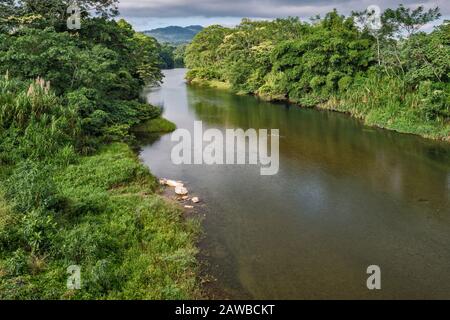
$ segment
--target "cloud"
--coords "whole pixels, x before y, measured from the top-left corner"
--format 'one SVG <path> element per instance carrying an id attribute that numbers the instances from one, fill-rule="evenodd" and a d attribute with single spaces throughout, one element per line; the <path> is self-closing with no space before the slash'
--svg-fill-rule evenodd
<path id="1" fill-rule="evenodd" d="M 347 14 L 354 10 L 363 10 L 372 4 L 379 5 L 381 9 L 397 7 L 401 2 L 407 6 L 413 6 L 423 5 L 427 7 L 439 6 L 444 15 L 450 15 L 450 1 L 446 0 L 427 0 L 423 1 L 413 0 L 404 0 L 400 1 L 392 0 L 344 0 L 340 1 L 334 0 L 194 0 L 120 0 L 120 7 L 121 15 L 125 17 L 144 18 L 204 17 L 250 17 L 269 18 L 293 16 L 298 16 L 304 18 L 310 17 L 317 14 L 323 14 L 335 8 L 340 12 Z"/>

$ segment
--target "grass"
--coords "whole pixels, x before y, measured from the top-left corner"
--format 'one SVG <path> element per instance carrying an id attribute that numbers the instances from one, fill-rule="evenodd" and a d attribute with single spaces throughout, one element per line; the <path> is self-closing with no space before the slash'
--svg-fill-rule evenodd
<path id="1" fill-rule="evenodd" d="M 172 132 L 176 130 L 176 125 L 168 120 L 164 118 L 159 117 L 159 118 L 152 119 L 141 124 L 132 129 L 135 133 L 139 133 L 143 134 L 148 133 L 168 133 Z"/>
<path id="2" fill-rule="evenodd" d="M 54 218 L 58 229 L 51 240 L 51 249 L 44 252 L 30 252 L 25 249 L 9 250 L 1 246 L 8 234 L 8 226 L 19 216 L 11 211 L 0 192 L 0 299 L 192 299 L 199 296 L 196 259 L 196 239 L 199 228 L 198 221 L 185 219 L 180 208 L 156 194 L 157 186 L 155 179 L 139 161 L 126 144 L 116 143 L 102 148 L 96 155 L 80 158 L 70 166 L 55 168 L 53 179 L 66 207 Z M 66 268 L 73 264 L 81 266 L 82 290 L 67 290 L 66 285 L 67 277 Z"/>
<path id="3" fill-rule="evenodd" d="M 335 95 L 331 96 L 326 102 L 320 103 L 314 103 L 311 105 L 320 109 L 325 109 L 349 114 L 353 117 L 360 119 L 368 126 L 378 127 L 399 132 L 418 135 L 428 139 L 441 140 L 450 142 L 450 123 L 447 121 L 428 120 L 423 117 L 418 115 L 417 106 L 419 100 L 417 93 L 404 93 L 395 84 L 381 85 L 377 85 L 370 88 L 370 94 L 366 93 L 367 87 L 353 90 L 349 90 L 343 94 Z M 196 78 L 189 82 L 194 85 L 232 91 L 231 84 L 216 80 L 205 80 Z M 286 95 L 278 95 L 258 95 L 259 98 L 265 101 L 287 101 Z M 292 103 L 304 106 L 303 101 L 296 101 L 288 100 Z"/>
<path id="4" fill-rule="evenodd" d="M 231 90 L 231 85 L 230 83 L 217 80 L 208 80 L 197 78 L 192 79 L 188 82 L 193 85 L 197 85 L 199 86 L 212 88 L 222 90 Z"/>
<path id="5" fill-rule="evenodd" d="M 420 96 L 420 92 L 405 90 L 401 82 L 395 79 L 385 79 L 386 82 L 381 84 L 373 81 L 369 78 L 363 85 L 356 86 L 338 95 L 333 96 L 325 103 L 319 105 L 320 108 L 330 109 L 335 111 L 348 113 L 352 116 L 363 120 L 366 125 L 379 127 L 399 132 L 418 135 L 426 138 L 439 140 L 450 141 L 450 121 L 443 119 L 427 119 L 425 110 L 427 102 L 431 98 Z"/>

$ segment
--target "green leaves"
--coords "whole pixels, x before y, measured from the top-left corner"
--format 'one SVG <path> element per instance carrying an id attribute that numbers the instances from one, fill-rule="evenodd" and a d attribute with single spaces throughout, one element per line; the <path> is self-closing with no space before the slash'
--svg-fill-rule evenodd
<path id="1" fill-rule="evenodd" d="M 13 205 L 16 211 L 25 214 L 34 210 L 41 210 L 39 209 L 50 210 L 57 209 L 61 205 L 63 200 L 58 193 L 56 186 L 50 177 L 52 168 L 41 163 L 28 160 L 19 164 L 18 166 L 6 183 L 6 197 Z"/>
<path id="2" fill-rule="evenodd" d="M 400 4 L 398 8 L 394 10 L 389 8 L 383 13 L 382 18 L 384 33 L 393 36 L 403 37 L 406 36 L 410 36 L 417 32 L 421 27 L 428 23 L 438 19 L 441 17 L 438 7 L 432 8 L 428 10 L 425 10 L 424 6 L 419 6 L 415 9 L 407 8 Z"/>
<path id="3" fill-rule="evenodd" d="M 191 70 L 187 78 L 197 77 L 210 80 L 216 79 L 229 82 L 234 90 L 247 93 L 256 93 L 273 97 L 297 97 L 315 90 L 318 94 L 337 91 L 339 80 L 345 76 L 352 77 L 355 73 L 367 70 L 373 60 L 372 43 L 373 39 L 358 31 L 352 19 L 346 18 L 333 11 L 328 14 L 316 24 L 310 25 L 301 22 L 297 19 L 278 19 L 272 22 L 257 22 L 245 19 L 235 29 L 226 29 L 216 26 L 206 29 L 199 33 L 187 50 L 186 60 Z"/>
<path id="4" fill-rule="evenodd" d="M 7 1 L 0 2 L 0 165 L 8 165 L 7 174 L 0 185 L 0 298 L 54 299 L 124 297 L 152 298 L 170 291 L 166 298 L 187 297 L 194 291 L 193 257 L 194 237 L 188 233 L 178 211 L 170 207 L 153 193 L 157 185 L 156 181 L 138 161 L 127 145 L 116 143 L 94 157 L 79 157 L 95 152 L 100 143 L 133 140 L 131 128 L 140 122 L 157 118 L 153 123 L 170 130 L 170 125 L 159 118 L 162 110 L 139 101 L 139 92 L 144 84 L 155 85 L 161 81 L 159 46 L 154 39 L 137 33 L 123 20 L 118 22 L 104 18 L 113 13 L 116 0 L 80 0 L 83 13 L 82 30 L 68 33 L 65 28 L 66 0 L 34 1 Z M 81 264 L 83 272 L 83 291 L 76 292 L 66 291 L 66 268 L 73 263 Z M 178 261 L 160 261 L 162 256 L 172 256 L 179 250 L 187 252 L 183 268 Z M 151 276 L 151 281 L 140 275 L 150 266 L 160 277 Z M 89 18 L 86 8 L 94 8 L 102 17 Z M 138 223 L 136 217 L 139 212 L 146 220 Z M 153 202 L 159 202 L 159 207 L 150 207 Z M 181 270 L 189 265 L 191 270 Z"/>
<path id="5" fill-rule="evenodd" d="M 352 87 L 356 83 L 371 83 L 374 78 L 370 73 L 375 71 L 380 82 L 400 84 L 399 90 L 391 90 L 399 96 L 388 95 L 397 106 L 407 94 L 418 99 L 418 88 L 420 87 L 422 99 L 418 102 L 412 98 L 408 105 L 415 117 L 429 121 L 448 119 L 449 100 L 447 91 L 450 71 L 450 25 L 446 22 L 429 34 L 417 32 L 423 25 L 440 17 L 438 8 L 426 10 L 421 6 L 413 10 L 400 5 L 398 9 L 387 9 L 382 15 L 384 26 L 381 30 L 369 32 L 364 26 L 364 18 L 367 12 L 354 13 L 352 18 L 342 16 L 335 10 L 326 14 L 323 18 L 317 17 L 312 24 L 303 23 L 296 19 L 278 19 L 274 21 L 252 21 L 246 18 L 237 27 L 230 29 L 214 26 L 201 31 L 187 49 L 188 79 L 196 78 L 228 82 L 234 91 L 258 95 L 271 100 L 287 99 L 309 106 L 343 95 L 349 90 L 360 90 Z M 361 104 L 368 104 L 367 98 L 363 98 Z M 381 94 L 386 88 L 375 89 Z M 353 18 L 357 18 L 358 26 Z"/>

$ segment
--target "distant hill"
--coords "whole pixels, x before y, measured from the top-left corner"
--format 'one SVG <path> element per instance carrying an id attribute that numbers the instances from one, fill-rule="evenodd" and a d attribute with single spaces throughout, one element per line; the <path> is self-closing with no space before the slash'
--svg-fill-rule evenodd
<path id="1" fill-rule="evenodd" d="M 197 25 L 190 26 L 184 27 L 175 26 L 171 26 L 163 28 L 159 28 L 146 31 L 142 32 L 145 34 L 153 37 L 157 39 L 161 43 L 169 43 L 177 45 L 186 43 L 191 42 L 195 35 L 201 31 L 204 27 Z"/>

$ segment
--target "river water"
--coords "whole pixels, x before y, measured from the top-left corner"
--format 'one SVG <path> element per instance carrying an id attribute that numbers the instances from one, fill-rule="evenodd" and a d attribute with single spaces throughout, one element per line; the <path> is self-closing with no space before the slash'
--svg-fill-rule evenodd
<path id="1" fill-rule="evenodd" d="M 196 120 L 203 121 L 204 128 L 233 129 L 263 128 L 280 130 L 280 170 L 276 176 L 260 176 L 260 167 L 247 165 L 174 165 L 171 161 L 171 150 L 175 144 L 168 134 L 143 147 L 140 157 L 156 176 L 185 181 L 190 192 L 201 197 L 206 208 L 206 217 L 203 224 L 205 235 L 203 242 L 211 274 L 218 279 L 217 284 L 231 297 L 265 299 L 319 299 L 450 298 L 450 145 L 412 136 L 364 126 L 358 121 L 342 114 L 301 108 L 292 105 L 268 103 L 249 96 L 239 96 L 223 91 L 187 86 L 184 81 L 185 69 L 165 71 L 165 83 L 159 88 L 149 89 L 147 94 L 151 103 L 164 107 L 164 116 L 182 128 L 192 131 Z M 367 290 L 367 268 L 370 264 L 381 267 L 381 290 Z"/>

